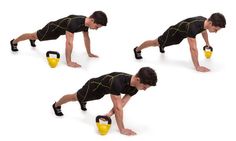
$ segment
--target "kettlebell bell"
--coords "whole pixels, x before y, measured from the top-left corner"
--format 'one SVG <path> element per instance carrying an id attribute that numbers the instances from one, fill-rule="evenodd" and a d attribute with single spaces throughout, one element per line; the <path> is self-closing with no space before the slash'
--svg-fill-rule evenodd
<path id="1" fill-rule="evenodd" d="M 205 57 L 208 59 L 212 56 L 213 48 L 211 46 L 207 46 L 207 45 L 203 47 L 204 53 L 205 53 Z"/>
<path id="2" fill-rule="evenodd" d="M 60 54 L 58 52 L 54 51 L 48 51 L 46 54 L 46 55 L 48 62 L 48 63 L 51 68 L 55 68 L 56 67 L 58 63 L 60 58 Z M 56 59 L 55 57 L 50 57 L 50 55 L 56 55 Z"/>
<path id="3" fill-rule="evenodd" d="M 96 118 L 96 123 L 98 130 L 101 135 L 106 135 L 107 134 L 109 130 L 111 125 L 111 121 L 110 117 L 106 116 L 98 115 Z"/>

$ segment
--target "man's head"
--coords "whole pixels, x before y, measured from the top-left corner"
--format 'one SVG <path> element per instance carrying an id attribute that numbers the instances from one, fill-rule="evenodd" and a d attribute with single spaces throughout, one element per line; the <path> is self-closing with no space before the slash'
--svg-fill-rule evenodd
<path id="1" fill-rule="evenodd" d="M 142 67 L 134 77 L 134 86 L 139 90 L 145 90 L 151 86 L 156 86 L 157 81 L 157 77 L 156 73 L 152 68 L 148 67 Z"/>
<path id="2" fill-rule="evenodd" d="M 208 32 L 216 32 L 220 30 L 221 28 L 225 28 L 226 22 L 226 20 L 223 14 L 219 13 L 214 13 L 208 18 L 207 22 L 208 20 L 209 25 L 207 29 L 210 31 Z"/>
<path id="3" fill-rule="evenodd" d="M 90 22 L 89 27 L 92 29 L 97 29 L 103 26 L 106 26 L 107 24 L 107 17 L 105 13 L 101 11 L 95 11 L 91 16 L 90 14 L 89 20 L 90 18 Z"/>

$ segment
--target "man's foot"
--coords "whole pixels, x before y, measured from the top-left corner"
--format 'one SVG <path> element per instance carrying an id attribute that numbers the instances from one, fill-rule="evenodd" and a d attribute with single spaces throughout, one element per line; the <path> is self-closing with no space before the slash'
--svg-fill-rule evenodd
<path id="1" fill-rule="evenodd" d="M 12 52 L 13 51 L 14 52 L 18 51 L 17 44 L 15 44 L 13 43 L 14 39 L 13 38 L 10 42 Z"/>
<path id="2" fill-rule="evenodd" d="M 141 52 L 142 51 L 136 51 L 137 47 L 136 47 L 133 49 L 134 53 L 136 59 L 142 59 Z"/>
<path id="3" fill-rule="evenodd" d="M 32 47 L 36 47 L 35 41 L 37 40 L 29 40 Z"/>
<path id="4" fill-rule="evenodd" d="M 165 53 L 165 51 L 163 47 L 159 46 L 160 51 L 161 53 Z"/>
<path id="5" fill-rule="evenodd" d="M 84 102 L 80 102 L 79 100 L 79 105 L 80 103 L 81 110 L 86 111 L 87 110 L 86 105 L 88 103 Z"/>
<path id="6" fill-rule="evenodd" d="M 55 107 L 56 101 L 52 106 L 54 111 L 57 116 L 63 116 L 63 113 L 61 111 L 61 106 Z"/>

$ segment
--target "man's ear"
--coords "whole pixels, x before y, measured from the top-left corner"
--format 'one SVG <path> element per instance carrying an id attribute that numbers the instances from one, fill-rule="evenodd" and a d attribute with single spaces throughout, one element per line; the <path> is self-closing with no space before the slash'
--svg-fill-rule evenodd
<path id="1" fill-rule="evenodd" d="M 213 26 L 212 21 L 209 21 L 209 25 L 212 26 Z"/>
<path id="2" fill-rule="evenodd" d="M 140 84 L 140 78 L 139 77 L 135 77 L 136 82 L 139 82 Z"/>
<path id="3" fill-rule="evenodd" d="M 91 22 L 94 23 L 95 23 L 95 20 L 92 18 L 90 18 Z"/>

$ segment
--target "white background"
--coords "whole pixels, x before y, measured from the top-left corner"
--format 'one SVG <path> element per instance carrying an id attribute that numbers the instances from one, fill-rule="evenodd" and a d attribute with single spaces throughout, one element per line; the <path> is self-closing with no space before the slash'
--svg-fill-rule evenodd
<path id="1" fill-rule="evenodd" d="M 25 0 L 16 1 L 9 0 L 0 2 L 1 29 L 0 36 L 0 141 L 14 141 L 18 140 L 27 141 L 63 141 L 94 140 L 99 141 L 112 140 L 116 141 L 135 140 L 141 141 L 146 140 L 169 141 L 236 141 L 236 105 L 235 74 L 236 70 L 235 63 L 235 17 L 233 13 L 235 5 L 227 1 L 183 0 L 175 1 L 167 0 L 163 1 L 151 0 L 134 1 L 122 0 L 117 1 L 105 0 L 94 1 L 90 0 L 78 0 L 56 1 L 43 0 L 39 1 Z M 125 126 L 137 132 L 136 136 L 130 137 L 122 135 L 118 132 L 114 116 L 112 119 L 113 123 L 109 133 L 105 136 L 100 136 L 97 131 L 95 121 L 97 115 L 106 113 L 113 106 L 108 95 L 97 101 L 89 102 L 87 106 L 88 112 L 82 112 L 77 102 L 65 104 L 62 108 L 65 117 L 59 118 L 54 115 L 51 105 L 63 95 L 76 92 L 90 78 L 115 71 L 120 71 L 135 74 L 139 68 L 147 66 L 154 68 L 158 75 L 158 82 L 156 87 L 152 87 L 145 91 L 141 91 L 133 97 L 124 110 L 124 120 Z M 148 39 L 155 39 L 165 31 L 169 26 L 189 17 L 202 15 L 208 18 L 213 12 L 220 12 L 224 14 L 227 20 L 226 28 L 216 33 L 209 34 L 209 40 L 214 49 L 212 59 L 205 59 L 202 49 L 204 43 L 201 35 L 197 35 L 199 54 L 199 63 L 211 69 L 209 73 L 201 73 L 194 70 L 186 39 L 179 45 L 166 48 L 166 54 L 160 54 L 158 48 L 149 48 L 143 51 L 143 60 L 135 60 L 133 54 L 133 48 Z M 81 64 L 82 68 L 71 68 L 66 66 L 64 53 L 65 45 L 65 36 L 61 36 L 58 40 L 43 42 L 36 41 L 37 48 L 32 49 L 28 41 L 18 43 L 19 53 L 11 53 L 9 43 L 11 39 L 15 38 L 23 33 L 34 32 L 51 21 L 73 14 L 89 16 L 95 10 L 103 10 L 108 15 L 108 25 L 96 31 L 90 31 L 92 53 L 99 55 L 99 59 L 88 58 L 85 50 L 81 33 L 75 33 L 74 47 L 72 56 L 73 60 Z M 54 70 L 48 66 L 45 54 L 48 50 L 54 50 L 60 52 L 61 58 L 59 65 Z"/>

